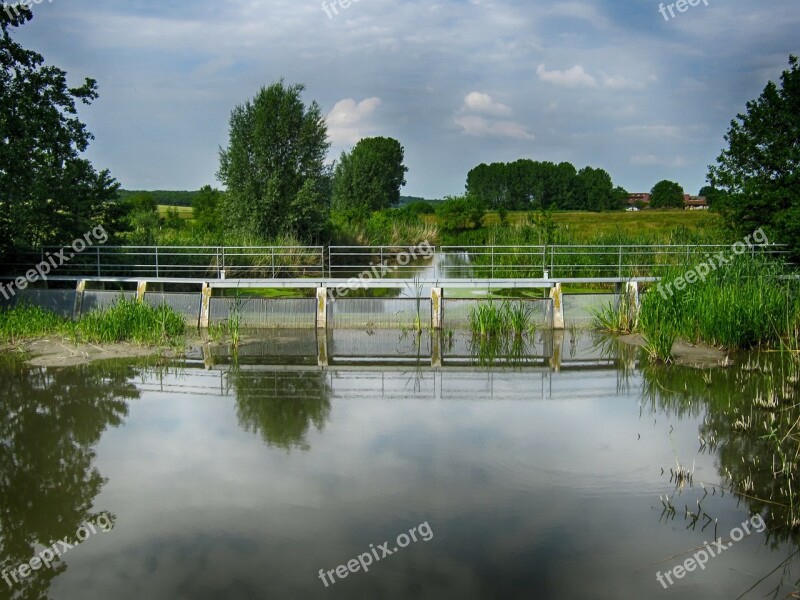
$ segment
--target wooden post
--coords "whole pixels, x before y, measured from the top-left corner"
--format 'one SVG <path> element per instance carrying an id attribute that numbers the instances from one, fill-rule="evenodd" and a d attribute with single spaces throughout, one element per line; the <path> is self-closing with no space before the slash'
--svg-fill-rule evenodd
<path id="1" fill-rule="evenodd" d="M 141 281 L 137 283 L 137 300 L 142 303 L 144 300 L 147 289 L 147 281 Z"/>

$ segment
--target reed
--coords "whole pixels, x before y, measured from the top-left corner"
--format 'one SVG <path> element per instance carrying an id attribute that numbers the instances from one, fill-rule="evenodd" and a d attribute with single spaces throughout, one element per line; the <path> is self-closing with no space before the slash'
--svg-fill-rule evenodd
<path id="1" fill-rule="evenodd" d="M 137 300 L 120 297 L 111 307 L 86 314 L 74 325 L 74 338 L 78 341 L 85 341 L 99 343 L 112 343 L 126 341 L 142 344 L 153 344 L 174 343 L 184 335 L 186 327 L 183 317 L 166 304 L 155 306 Z"/>
<path id="2" fill-rule="evenodd" d="M 533 320 L 533 310 L 522 301 L 512 303 L 506 299 L 500 303 L 490 300 L 471 308 L 470 313 L 470 325 L 473 332 L 483 337 L 489 337 L 509 333 L 517 337 L 527 333 L 535 332 L 535 324 Z"/>
<path id="3" fill-rule="evenodd" d="M 26 304 L 22 304 L 13 308 L 0 311 L 0 341 L 13 344 L 25 339 L 67 332 L 71 323 L 52 312 L 36 306 Z"/>

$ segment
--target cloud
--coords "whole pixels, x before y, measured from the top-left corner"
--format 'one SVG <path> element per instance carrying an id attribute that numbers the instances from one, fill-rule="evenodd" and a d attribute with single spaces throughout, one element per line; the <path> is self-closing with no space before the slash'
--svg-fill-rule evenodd
<path id="1" fill-rule="evenodd" d="M 682 138 L 695 132 L 701 127 L 697 126 L 688 126 L 684 127 L 672 125 L 630 125 L 616 128 L 617 133 L 626 133 L 645 136 L 662 138 L 666 137 L 671 138 Z"/>
<path id="2" fill-rule="evenodd" d="M 503 137 L 521 140 L 532 140 L 536 137 L 527 131 L 525 125 L 512 121 L 487 119 L 483 117 L 475 115 L 462 115 L 455 118 L 456 124 L 460 126 L 465 134 L 478 137 Z"/>
<path id="3" fill-rule="evenodd" d="M 506 119 L 500 119 L 494 117 L 510 117 L 513 113 L 513 109 L 501 103 L 497 102 L 487 93 L 473 91 L 465 96 L 463 107 L 456 113 L 455 122 L 462 130 L 464 134 L 477 137 L 497 137 L 521 140 L 534 140 L 534 135 L 528 132 L 526 126 L 518 122 Z"/>
<path id="4" fill-rule="evenodd" d="M 478 92 L 471 92 L 465 97 L 464 104 L 464 108 L 469 111 L 498 116 L 510 116 L 513 112 L 511 108 L 501 103 L 495 102 L 489 94 Z"/>
<path id="5" fill-rule="evenodd" d="M 665 159 L 652 154 L 642 154 L 640 155 L 635 155 L 630 157 L 631 164 L 638 166 L 654 166 L 677 167 L 681 167 L 686 166 L 687 162 L 683 158 L 679 156 L 672 159 Z"/>
<path id="6" fill-rule="evenodd" d="M 381 103 L 380 97 L 371 97 L 357 103 L 353 98 L 342 99 L 336 103 L 326 119 L 330 141 L 335 146 L 355 144 L 373 129 L 369 119 Z"/>
<path id="7" fill-rule="evenodd" d="M 551 70 L 553 71 L 547 71 L 543 63 L 537 67 L 537 74 L 540 80 L 547 82 L 560 87 L 596 87 L 597 83 L 596 79 L 587 73 L 582 66 L 577 65 L 565 71 Z"/>

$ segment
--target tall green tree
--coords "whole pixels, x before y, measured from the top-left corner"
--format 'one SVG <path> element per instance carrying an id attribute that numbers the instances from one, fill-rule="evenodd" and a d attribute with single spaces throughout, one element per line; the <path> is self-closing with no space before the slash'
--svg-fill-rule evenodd
<path id="1" fill-rule="evenodd" d="M 715 205 L 721 212 L 729 228 L 742 236 L 762 226 L 771 241 L 789 243 L 796 255 L 800 254 L 800 143 L 800 67 L 797 56 L 789 57 L 789 68 L 782 73 L 780 87 L 770 80 L 759 98 L 746 104 L 746 114 L 737 114 L 725 136 L 728 148 L 722 151 L 715 165 L 709 166 L 708 181 L 724 194 L 715 196 Z"/>
<path id="2" fill-rule="evenodd" d="M 651 191 L 650 208 L 684 208 L 684 190 L 678 183 L 667 180 L 662 180 L 655 185 Z"/>
<path id="3" fill-rule="evenodd" d="M 248 235 L 270 238 L 283 234 L 293 235 L 310 242 L 320 230 L 319 217 L 327 218 L 330 199 L 318 191 L 326 190 L 324 160 L 329 146 L 325 121 L 318 104 L 314 101 L 307 107 L 300 98 L 305 86 L 300 84 L 288 86 L 282 80 L 262 89 L 253 100 L 234 108 L 230 118 L 229 146 L 220 150 L 220 168 L 217 176 L 228 188 L 222 208 L 226 223 L 232 230 Z"/>
<path id="4" fill-rule="evenodd" d="M 361 139 L 349 153 L 342 153 L 340 160 L 335 169 L 333 184 L 333 206 L 335 210 L 355 218 L 364 219 L 372 212 L 392 207 L 399 202 L 401 186 L 405 185 L 405 173 L 409 170 L 403 165 L 404 149 L 396 139 L 385 137 L 373 137 Z"/>
<path id="5" fill-rule="evenodd" d="M 202 187 L 192 200 L 193 212 L 193 218 L 197 227 L 204 232 L 215 233 L 221 230 L 223 226 L 222 219 L 222 192 L 208 185 Z"/>
<path id="6" fill-rule="evenodd" d="M 76 102 L 89 104 L 98 97 L 96 81 L 87 77 L 81 86 L 72 88 L 68 86 L 66 72 L 53 66 L 46 66 L 40 54 L 24 48 L 12 39 L 11 32 L 33 18 L 30 9 L 22 7 L 18 17 L 14 12 L 0 11 L 0 255 L 8 254 L 14 248 L 28 248 L 46 244 L 61 244 L 78 237 L 98 224 L 115 198 L 118 185 L 105 170 L 97 172 L 88 161 L 80 157 L 93 137 L 77 116 Z"/>

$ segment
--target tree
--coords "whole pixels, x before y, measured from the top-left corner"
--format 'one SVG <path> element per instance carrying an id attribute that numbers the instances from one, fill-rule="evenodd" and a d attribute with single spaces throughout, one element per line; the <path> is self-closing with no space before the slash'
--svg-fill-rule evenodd
<path id="1" fill-rule="evenodd" d="M 192 201 L 193 211 L 193 218 L 197 227 L 202 231 L 212 233 L 216 233 L 222 229 L 222 192 L 208 185 L 202 187 Z"/>
<path id="2" fill-rule="evenodd" d="M 400 197 L 400 187 L 406 184 L 405 173 L 409 170 L 403 165 L 404 149 L 396 139 L 384 137 L 375 137 L 361 139 L 349 153 L 342 153 L 334 174 L 332 205 L 335 210 L 362 221 L 372 212 L 389 208 L 397 204 Z"/>
<path id="3" fill-rule="evenodd" d="M 486 210 L 484 201 L 472 195 L 467 195 L 459 197 L 446 197 L 442 203 L 436 208 L 436 214 L 441 228 L 445 231 L 460 231 L 480 228 L 482 225 L 482 219 Z"/>
<path id="4" fill-rule="evenodd" d="M 650 208 L 684 208 L 684 190 L 679 184 L 668 180 L 662 180 L 655 185 L 651 191 Z"/>
<path id="5" fill-rule="evenodd" d="M 789 243 L 796 255 L 800 253 L 800 139 L 800 67 L 796 56 L 790 55 L 789 68 L 782 73 L 780 87 L 770 80 L 758 99 L 746 104 L 747 114 L 737 114 L 724 138 L 729 145 L 717 159 L 717 164 L 709 167 L 708 182 L 723 193 L 714 200 L 730 229 L 743 236 L 762 226 L 771 241 Z"/>
<path id="6" fill-rule="evenodd" d="M 220 149 L 220 167 L 217 177 L 228 187 L 222 209 L 226 222 L 231 229 L 242 234 L 270 238 L 283 234 L 293 235 L 310 242 L 320 225 L 313 220 L 328 214 L 328 199 L 320 194 L 311 195 L 310 190 L 324 190 L 324 161 L 328 147 L 326 125 L 318 103 L 312 102 L 307 108 L 301 99 L 303 84 L 288 86 L 282 80 L 266 88 L 262 88 L 253 100 L 236 107 L 231 113 L 228 149 Z"/>
<path id="7" fill-rule="evenodd" d="M 43 57 L 38 53 L 25 49 L 11 39 L 10 31 L 33 18 L 29 8 L 21 7 L 19 17 L 12 11 L 0 11 L 0 257 L 15 248 L 28 248 L 48 244 L 61 244 L 78 237 L 97 225 L 115 197 L 118 185 L 106 171 L 97 172 L 88 161 L 80 156 L 87 148 L 92 136 L 77 117 L 76 101 L 89 104 L 98 97 L 96 81 L 87 77 L 80 87 L 70 88 L 67 84 L 65 71 L 52 66 L 45 66 Z"/>
<path id="8" fill-rule="evenodd" d="M 587 166 L 577 173 L 578 191 L 581 199 L 580 208 L 592 211 L 603 211 L 619 208 L 615 191 L 610 175 L 604 169 L 595 169 Z"/>

